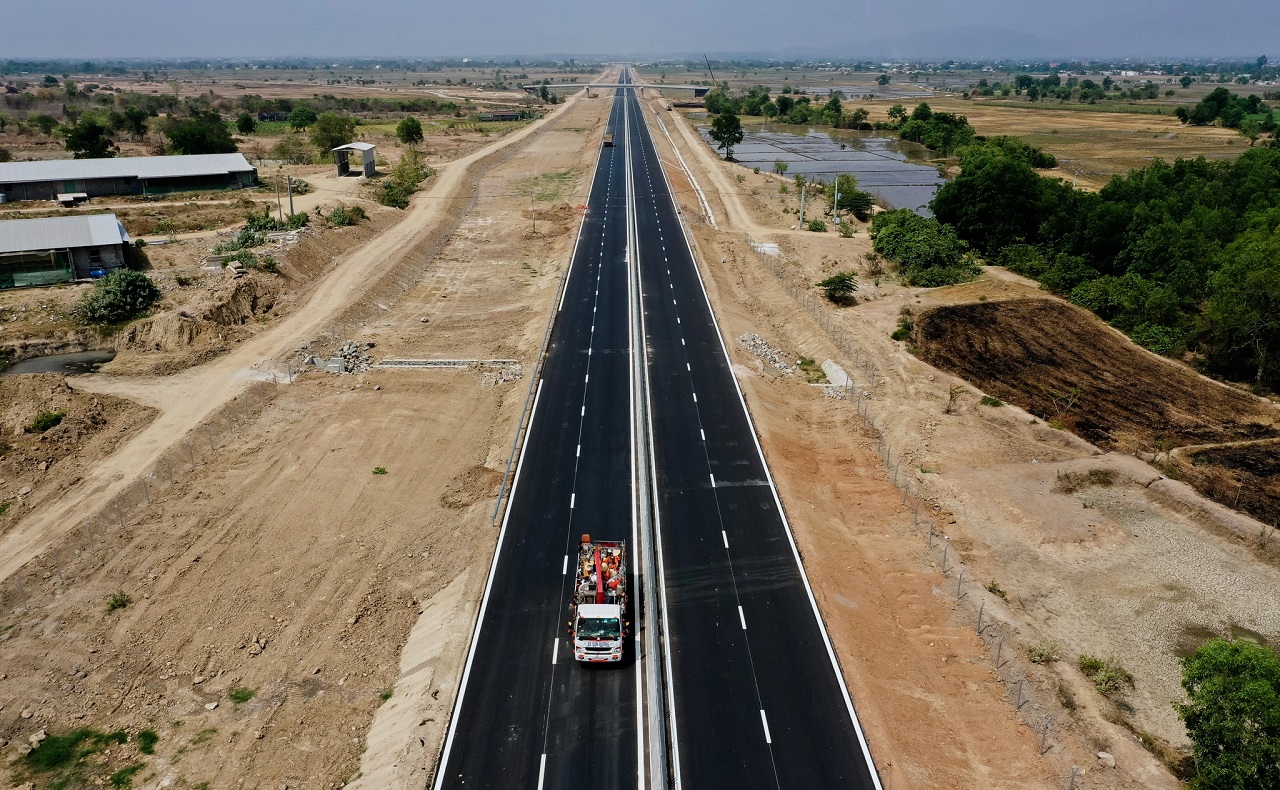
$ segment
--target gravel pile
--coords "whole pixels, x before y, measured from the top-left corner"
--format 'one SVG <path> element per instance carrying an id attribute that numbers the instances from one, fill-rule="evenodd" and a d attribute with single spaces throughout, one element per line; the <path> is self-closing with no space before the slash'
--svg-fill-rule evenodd
<path id="1" fill-rule="evenodd" d="M 760 358 L 774 368 L 783 372 L 793 372 L 797 367 L 789 363 L 783 352 L 765 341 L 758 334 L 750 333 L 740 337 L 738 341 L 748 352 Z"/>

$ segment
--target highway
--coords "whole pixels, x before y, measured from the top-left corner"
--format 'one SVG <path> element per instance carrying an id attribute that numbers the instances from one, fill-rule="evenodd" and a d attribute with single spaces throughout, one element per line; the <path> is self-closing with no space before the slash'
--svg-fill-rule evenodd
<path id="1" fill-rule="evenodd" d="M 608 126 L 617 144 L 601 150 L 582 227 L 552 334 L 503 524 L 437 773 L 434 788 L 705 788 L 847 788 L 879 790 L 880 786 L 725 349 L 635 91 L 623 89 L 615 99 Z M 579 535 L 632 541 L 632 597 L 638 597 L 636 550 L 650 492 L 653 498 L 659 595 L 632 608 L 632 621 L 645 611 L 661 612 L 665 641 L 642 629 L 639 645 L 665 657 L 664 688 L 642 681 L 635 643 L 619 667 L 578 666 L 566 634 L 572 575 L 568 573 Z M 644 718 L 658 700 L 668 704 L 669 776 L 648 776 Z M 631 337 L 644 337 L 644 355 L 634 358 Z"/>
<path id="2" fill-rule="evenodd" d="M 664 584 L 678 786 L 693 788 L 878 788 L 871 761 L 802 570 L 794 545 L 682 228 L 647 124 L 633 123 L 628 140 L 634 162 L 640 270 L 648 361 L 657 509 Z M 641 119 L 640 103 L 630 90 L 631 119 Z"/>
<path id="3" fill-rule="evenodd" d="M 636 788 L 642 763 L 634 644 L 629 644 L 621 666 L 583 667 L 573 660 L 571 639 L 566 643 L 572 580 L 571 561 L 581 532 L 599 539 L 633 539 L 630 354 L 626 254 L 625 140 L 602 149 L 560 307 L 552 334 L 494 563 L 436 779 L 435 788 Z M 606 129 L 622 139 L 623 105 L 616 100 Z"/>

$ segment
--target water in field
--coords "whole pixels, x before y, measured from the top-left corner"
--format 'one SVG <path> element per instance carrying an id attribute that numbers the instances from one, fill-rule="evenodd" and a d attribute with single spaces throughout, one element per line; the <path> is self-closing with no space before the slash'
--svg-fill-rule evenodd
<path id="1" fill-rule="evenodd" d="M 3 371 L 3 375 L 14 375 L 30 373 L 51 373 L 80 374 L 96 372 L 101 365 L 112 360 L 116 355 L 115 350 L 92 350 L 80 352 L 54 354 L 31 358 L 15 363 Z"/>
<path id="2" fill-rule="evenodd" d="M 759 167 L 762 172 L 773 172 L 775 161 L 787 162 L 786 178 L 802 174 L 812 181 L 831 182 L 838 174 L 850 173 L 856 176 L 860 189 L 873 193 L 882 202 L 893 208 L 908 208 L 928 216 L 927 206 L 945 179 L 936 167 L 926 162 L 935 155 L 921 146 L 874 133 L 840 130 L 819 130 L 810 128 L 771 124 L 748 132 L 741 143 L 733 148 L 734 158 L 745 168 Z M 713 147 L 706 127 L 700 127 L 701 136 Z"/>

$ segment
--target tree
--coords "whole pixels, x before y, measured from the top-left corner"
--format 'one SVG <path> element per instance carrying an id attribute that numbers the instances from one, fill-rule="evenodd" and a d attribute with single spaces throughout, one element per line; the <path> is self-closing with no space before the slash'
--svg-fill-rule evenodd
<path id="1" fill-rule="evenodd" d="M 856 272 L 851 271 L 841 271 L 817 283 L 817 287 L 823 289 L 825 295 L 828 300 L 837 305 L 846 306 L 854 301 L 853 295 L 857 290 Z"/>
<path id="2" fill-rule="evenodd" d="M 1194 81 L 1192 77 L 1188 75 L 1184 75 L 1179 81 L 1179 83 L 1183 89 L 1187 89 L 1192 85 Z"/>
<path id="3" fill-rule="evenodd" d="M 789 167 L 787 162 L 780 160 L 775 160 L 773 167 L 774 171 L 778 176 L 784 176 Z"/>
<path id="4" fill-rule="evenodd" d="M 73 126 L 64 129 L 65 148 L 72 152 L 75 159 L 93 159 L 114 157 L 118 150 L 115 144 L 110 137 L 108 128 L 92 119 L 84 118 Z"/>
<path id="5" fill-rule="evenodd" d="M 941 187 L 930 205 L 935 215 L 941 222 L 953 224 L 960 236 L 984 251 L 994 252 L 1007 245 L 1022 241 L 1033 242 L 1041 219 L 1041 181 L 1027 161 L 994 145 L 969 147 L 961 157 L 962 171 L 957 177 Z"/>
<path id="6" fill-rule="evenodd" d="M 288 164 L 315 164 L 315 151 L 301 134 L 290 134 L 281 138 L 271 149 L 271 156 Z"/>
<path id="7" fill-rule="evenodd" d="M 895 104 L 889 109 L 887 113 L 890 120 L 895 126 L 899 126 L 906 120 L 907 114 L 905 107 L 901 104 Z"/>
<path id="8" fill-rule="evenodd" d="M 396 131 L 397 139 L 402 143 L 409 146 L 413 146 L 422 142 L 424 138 L 423 128 L 420 121 L 414 117 L 410 116 L 401 120 L 397 126 Z"/>
<path id="9" fill-rule="evenodd" d="M 233 153 L 237 151 L 235 142 L 226 124 L 218 113 L 212 110 L 203 110 L 185 119 L 170 118 L 165 126 L 164 132 L 172 148 L 176 153 L 189 155 L 221 153 Z"/>
<path id="10" fill-rule="evenodd" d="M 92 289 L 85 293 L 73 309 L 73 314 L 80 322 L 88 324 L 113 324 L 128 320 L 146 311 L 162 297 L 161 292 L 151 279 L 142 273 L 127 269 L 118 269 L 95 283 Z"/>
<path id="11" fill-rule="evenodd" d="M 1227 261 L 1210 279 L 1210 294 L 1205 313 L 1211 344 L 1207 357 L 1210 367 L 1225 373 L 1251 376 L 1256 385 L 1280 383 L 1280 235 L 1264 225 L 1244 233 L 1226 249 L 1223 258 Z"/>
<path id="12" fill-rule="evenodd" d="M 726 161 L 732 161 L 732 148 L 743 140 L 744 134 L 739 116 L 731 112 L 724 112 L 713 119 L 709 136 L 718 143 L 717 147 L 725 150 L 725 157 Z"/>
<path id="13" fill-rule="evenodd" d="M 908 284 L 926 287 L 934 287 L 972 280 L 980 272 L 965 242 L 957 236 L 953 228 L 939 223 L 936 219 L 919 216 L 909 209 L 900 209 L 877 214 L 872 223 L 871 234 L 875 251 L 896 264 L 903 278 Z"/>
<path id="14" fill-rule="evenodd" d="M 243 135 L 248 135 L 253 133 L 257 127 L 257 121 L 250 113 L 244 112 L 239 115 L 236 122 L 236 126 L 239 133 Z"/>
<path id="15" fill-rule="evenodd" d="M 852 174 L 839 174 L 834 183 L 826 185 L 826 197 L 828 202 L 836 210 L 841 210 L 850 212 L 861 221 L 866 221 L 870 215 L 870 211 L 873 201 L 873 196 L 869 193 L 858 190 L 856 177 Z"/>
<path id="16" fill-rule="evenodd" d="M 289 113 L 288 120 L 291 127 L 296 130 L 304 130 L 316 123 L 318 116 L 310 107 L 300 106 L 295 108 Z"/>
<path id="17" fill-rule="evenodd" d="M 876 79 L 876 83 L 881 86 L 887 86 L 890 82 L 890 77 L 886 74 L 880 74 Z"/>
<path id="18" fill-rule="evenodd" d="M 327 112 L 319 115 L 310 131 L 310 138 L 313 144 L 322 151 L 327 151 L 339 146 L 347 144 L 353 141 L 356 127 L 356 119 L 350 116 Z"/>
<path id="19" fill-rule="evenodd" d="M 1191 701 L 1176 706 L 1183 719 L 1192 743 L 1198 774 L 1197 786 L 1219 790 L 1273 790 L 1280 787 L 1280 655 L 1270 648 L 1243 640 L 1231 641 L 1219 638 L 1205 643 L 1192 655 L 1182 660 L 1183 672 L 1182 684 Z"/>

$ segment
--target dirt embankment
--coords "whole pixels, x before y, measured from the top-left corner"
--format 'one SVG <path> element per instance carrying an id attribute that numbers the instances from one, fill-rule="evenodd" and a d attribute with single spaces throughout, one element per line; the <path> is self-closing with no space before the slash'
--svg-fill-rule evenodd
<path id="1" fill-rule="evenodd" d="M 61 374 L 25 374 L 0 378 L 0 536 L 23 516 L 55 497 L 79 479 L 88 464 L 107 453 L 149 421 L 154 414 L 151 410 L 125 400 L 108 396 L 83 393 L 70 388 Z"/>
<path id="2" fill-rule="evenodd" d="M 1083 310 L 1050 298 L 938 306 L 923 312 L 916 318 L 915 349 L 921 360 L 966 379 L 993 397 L 1018 405 L 1056 427 L 1066 428 L 1103 449 L 1136 454 L 1157 462 L 1169 475 L 1185 480 L 1204 495 L 1274 525 L 1280 517 L 1280 480 L 1273 442 L 1256 442 L 1278 436 L 1280 412 L 1273 403 L 1207 379 L 1182 365 L 1155 357 L 1139 348 Z M 1189 446 L 1187 453 L 1168 451 Z"/>

